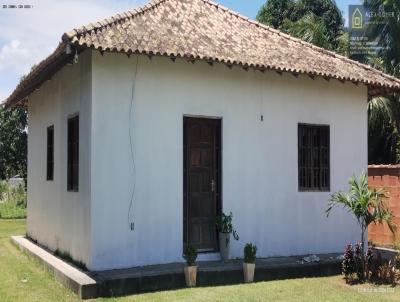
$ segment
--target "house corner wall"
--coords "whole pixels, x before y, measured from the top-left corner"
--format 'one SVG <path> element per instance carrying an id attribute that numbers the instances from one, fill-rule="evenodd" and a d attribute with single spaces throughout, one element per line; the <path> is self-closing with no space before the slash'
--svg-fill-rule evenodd
<path id="1" fill-rule="evenodd" d="M 28 201 L 27 235 L 52 251 L 58 250 L 71 256 L 74 260 L 84 262 L 87 266 L 90 262 L 90 215 L 91 192 L 90 174 L 91 160 L 90 156 L 91 144 L 91 67 L 91 51 L 84 51 L 79 56 L 79 61 L 75 64 L 67 64 L 30 95 L 28 105 Z M 79 192 L 68 192 L 67 187 L 67 121 L 70 116 L 79 113 L 79 146 Z M 50 181 L 46 180 L 47 135 L 47 127 L 54 125 L 54 180 Z"/>

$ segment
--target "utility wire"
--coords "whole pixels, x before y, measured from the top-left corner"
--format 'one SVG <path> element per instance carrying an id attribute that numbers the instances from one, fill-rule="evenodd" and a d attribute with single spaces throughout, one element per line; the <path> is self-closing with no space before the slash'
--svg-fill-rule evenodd
<path id="1" fill-rule="evenodd" d="M 132 87 L 131 92 L 131 98 L 129 112 L 129 133 L 130 149 L 132 166 L 132 170 L 133 184 L 130 199 L 128 213 L 128 221 L 130 229 L 133 231 L 135 226 L 134 225 L 133 213 L 132 212 L 133 211 L 135 192 L 136 180 L 135 165 L 134 150 L 133 139 L 134 133 L 134 129 L 132 129 L 134 120 L 132 121 L 134 113 L 135 113 L 134 108 L 134 99 L 136 79 L 137 78 L 138 62 L 139 59 L 137 55 L 136 57 L 135 70 L 134 70 Z M 131 212 L 133 216 L 131 218 Z"/>

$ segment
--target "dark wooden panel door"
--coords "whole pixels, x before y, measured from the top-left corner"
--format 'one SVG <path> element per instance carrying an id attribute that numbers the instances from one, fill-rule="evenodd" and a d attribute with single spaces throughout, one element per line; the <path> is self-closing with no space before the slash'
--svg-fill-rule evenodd
<path id="1" fill-rule="evenodd" d="M 215 224 L 215 219 L 219 209 L 218 205 L 220 185 L 219 169 L 220 161 L 220 120 L 216 119 L 194 118 L 185 118 L 184 123 L 184 200 L 184 242 L 192 245 L 200 250 L 216 250 L 218 245 L 217 242 L 217 234 Z"/>

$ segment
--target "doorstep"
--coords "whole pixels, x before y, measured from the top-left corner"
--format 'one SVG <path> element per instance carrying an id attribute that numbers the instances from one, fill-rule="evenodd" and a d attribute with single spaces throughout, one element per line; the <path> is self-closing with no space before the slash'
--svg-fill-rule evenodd
<path id="1" fill-rule="evenodd" d="M 178 263 L 155 265 L 125 269 L 110 270 L 97 272 L 83 272 L 56 257 L 22 236 L 13 236 L 12 241 L 20 248 L 41 261 L 56 277 L 60 282 L 74 291 L 81 299 L 94 298 L 102 296 L 108 297 L 153 291 L 177 289 L 185 287 L 185 279 L 183 270 L 184 264 Z M 254 280 L 258 281 L 336 275 L 341 273 L 339 254 L 319 254 L 319 262 L 306 262 L 301 259 L 305 256 L 276 257 L 257 259 Z M 202 261 L 198 262 L 197 286 L 210 286 L 236 284 L 243 283 L 242 260 L 231 260 L 225 263 L 218 261 Z"/>

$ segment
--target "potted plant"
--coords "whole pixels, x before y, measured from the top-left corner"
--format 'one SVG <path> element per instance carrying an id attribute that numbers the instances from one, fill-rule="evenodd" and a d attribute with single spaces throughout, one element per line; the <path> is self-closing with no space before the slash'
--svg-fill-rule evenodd
<path id="1" fill-rule="evenodd" d="M 221 258 L 224 262 L 228 260 L 229 259 L 230 245 L 230 235 L 232 234 L 235 240 L 239 240 L 239 237 L 236 231 L 233 227 L 232 222 L 232 220 L 233 216 L 231 211 L 229 215 L 227 215 L 223 213 L 221 215 L 217 217 L 216 226 L 217 224 L 217 229 L 219 233 L 219 242 Z"/>
<path id="2" fill-rule="evenodd" d="M 196 286 L 197 272 L 197 267 L 195 264 L 197 257 L 197 252 L 196 248 L 191 245 L 187 245 L 184 249 L 184 254 L 183 256 L 187 263 L 187 266 L 184 267 L 185 278 L 186 284 L 188 287 L 192 287 Z"/>
<path id="3" fill-rule="evenodd" d="M 243 266 L 244 278 L 244 282 L 246 283 L 253 282 L 254 279 L 255 263 L 257 249 L 256 245 L 254 245 L 251 243 L 247 243 L 244 248 L 244 261 Z"/>

